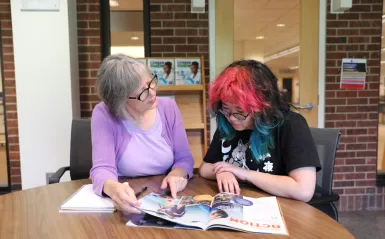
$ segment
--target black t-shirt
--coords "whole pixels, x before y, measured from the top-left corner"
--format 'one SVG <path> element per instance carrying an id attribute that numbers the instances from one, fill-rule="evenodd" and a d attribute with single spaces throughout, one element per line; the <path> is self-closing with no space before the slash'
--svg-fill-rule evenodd
<path id="1" fill-rule="evenodd" d="M 284 114 L 284 120 L 283 124 L 272 131 L 275 147 L 269 150 L 269 152 L 257 162 L 252 156 L 250 148 L 249 140 L 252 130 L 237 131 L 235 136 L 232 140 L 228 141 L 221 140 L 218 130 L 216 131 L 207 153 L 203 160 L 208 163 L 214 163 L 222 161 L 244 168 L 251 170 L 268 173 L 276 175 L 288 175 L 290 171 L 303 167 L 316 167 L 317 173 L 321 168 L 316 147 L 306 120 L 300 114 L 290 111 Z"/>

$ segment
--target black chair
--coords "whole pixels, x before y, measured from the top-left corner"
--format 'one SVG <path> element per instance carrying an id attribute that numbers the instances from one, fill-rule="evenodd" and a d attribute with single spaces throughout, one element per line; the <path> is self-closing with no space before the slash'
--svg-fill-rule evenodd
<path id="1" fill-rule="evenodd" d="M 92 154 L 91 131 L 91 123 L 90 119 L 73 119 L 72 123 L 71 132 L 70 155 L 70 166 L 59 168 L 49 179 L 49 184 L 59 183 L 60 179 L 65 172 L 69 170 L 70 174 L 71 180 L 84 179 L 89 178 L 90 170 L 92 166 Z"/>
<path id="2" fill-rule="evenodd" d="M 311 128 L 310 130 L 316 146 L 322 168 L 317 174 L 316 179 L 316 185 L 315 194 L 311 200 L 308 203 L 314 207 L 325 213 L 337 221 L 338 221 L 338 212 L 336 207 L 334 203 L 339 200 L 339 195 L 332 191 L 333 182 L 333 178 L 335 159 L 341 133 L 339 129 L 327 129 Z"/>

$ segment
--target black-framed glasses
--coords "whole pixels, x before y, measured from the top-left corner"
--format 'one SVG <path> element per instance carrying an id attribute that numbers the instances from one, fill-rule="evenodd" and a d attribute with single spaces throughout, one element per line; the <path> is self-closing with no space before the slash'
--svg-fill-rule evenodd
<path id="1" fill-rule="evenodd" d="M 245 115 L 240 113 L 231 113 L 231 114 L 224 111 L 220 109 L 219 110 L 220 114 L 221 113 L 226 117 L 230 117 L 231 115 L 238 120 L 242 121 L 246 119 L 249 115 L 250 114 Z"/>
<path id="2" fill-rule="evenodd" d="M 128 99 L 136 99 L 140 101 L 143 101 L 148 97 L 149 93 L 149 89 L 152 88 L 150 89 L 155 89 L 157 85 L 158 81 L 157 75 L 154 75 L 154 76 L 148 85 L 148 87 L 141 92 L 137 97 L 128 97 Z"/>

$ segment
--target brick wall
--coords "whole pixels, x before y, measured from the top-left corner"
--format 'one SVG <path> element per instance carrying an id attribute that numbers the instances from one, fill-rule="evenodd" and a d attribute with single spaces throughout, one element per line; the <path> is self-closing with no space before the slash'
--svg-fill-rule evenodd
<path id="1" fill-rule="evenodd" d="M 353 0 L 353 8 L 341 15 L 330 14 L 330 9 L 328 5 L 327 24 L 326 67 L 326 112 L 325 119 L 326 127 L 342 129 L 341 143 L 337 155 L 334 178 L 334 190 L 340 194 L 339 210 L 381 209 L 385 207 L 384 188 L 375 186 L 377 154 L 377 139 L 380 65 L 382 15 L 382 8 L 383 0 Z M 341 58 L 366 58 L 368 65 L 367 82 L 364 90 L 339 90 Z"/>
<path id="2" fill-rule="evenodd" d="M 96 94 L 95 86 L 97 72 L 101 62 L 101 51 L 100 28 L 100 15 L 99 4 L 100 0 L 77 0 L 77 9 L 78 37 L 79 69 L 80 96 L 81 108 L 81 117 L 90 117 L 94 107 L 100 100 Z"/>
<path id="3" fill-rule="evenodd" d="M 9 156 L 11 175 L 11 185 L 13 190 L 21 189 L 21 182 L 20 161 L 19 150 L 18 127 L 15 83 L 14 60 L 13 47 L 12 30 L 10 0 L 0 0 L 0 13 L 2 45 L 4 77 L 4 88 L 6 111 L 6 129 L 8 133 L 8 140 Z"/>
<path id="4" fill-rule="evenodd" d="M 151 46 L 151 57 L 197 57 L 204 56 L 205 72 L 205 77 L 206 83 L 209 83 L 209 40 L 208 1 L 206 0 L 206 8 L 205 13 L 198 14 L 194 13 L 191 13 L 191 0 L 150 0 L 150 32 L 151 38 L 150 42 Z M 210 139 L 210 119 L 207 117 L 208 139 Z M 207 84 L 206 85 L 206 95 L 207 93 Z"/>

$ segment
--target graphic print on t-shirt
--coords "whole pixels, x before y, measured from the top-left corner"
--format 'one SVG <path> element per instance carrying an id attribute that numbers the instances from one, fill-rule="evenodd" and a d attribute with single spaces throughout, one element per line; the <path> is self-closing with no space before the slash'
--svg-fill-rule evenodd
<path id="1" fill-rule="evenodd" d="M 230 144 L 229 146 L 225 146 L 225 140 L 222 140 L 222 147 L 223 161 L 245 169 L 250 169 L 247 165 L 246 152 L 250 147 L 249 143 L 243 143 L 241 139 L 240 138 L 237 145 L 232 151 L 232 145 Z M 269 161 L 265 162 L 266 159 L 271 157 L 270 152 L 265 155 L 260 157 L 259 160 L 263 161 L 264 165 L 263 170 L 266 172 L 272 172 L 273 170 L 273 163 Z M 250 159 L 250 164 L 253 160 L 254 159 Z"/>

